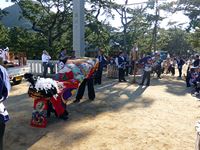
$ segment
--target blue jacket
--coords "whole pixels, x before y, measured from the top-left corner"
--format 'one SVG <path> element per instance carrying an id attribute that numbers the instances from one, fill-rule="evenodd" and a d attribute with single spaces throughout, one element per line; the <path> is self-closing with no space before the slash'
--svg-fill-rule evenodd
<path id="1" fill-rule="evenodd" d="M 186 62 L 182 59 L 181 59 L 177 60 L 177 62 L 178 68 L 182 68 L 182 67 L 185 63 Z"/>
<path id="2" fill-rule="evenodd" d="M 146 64 L 148 59 L 152 58 L 150 57 L 152 56 L 147 56 L 145 57 L 141 59 L 140 59 L 138 63 L 141 64 Z"/>
<path id="3" fill-rule="evenodd" d="M 107 61 L 104 55 L 100 55 L 98 56 L 97 57 L 97 58 L 99 62 L 99 69 L 102 70 L 104 66 L 105 67 L 107 65 Z"/>

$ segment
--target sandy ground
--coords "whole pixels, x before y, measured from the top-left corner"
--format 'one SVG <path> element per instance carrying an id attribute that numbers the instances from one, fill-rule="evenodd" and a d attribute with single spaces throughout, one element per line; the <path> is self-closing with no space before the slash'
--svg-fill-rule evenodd
<path id="1" fill-rule="evenodd" d="M 104 80 L 103 85 L 95 87 L 97 92 L 95 101 L 91 102 L 87 100 L 87 94 L 80 104 L 71 104 L 67 107 L 70 113 L 70 119 L 67 121 L 63 121 L 54 117 L 50 117 L 47 128 L 43 129 L 33 128 L 29 126 L 31 115 L 33 101 L 26 94 L 28 86 L 26 82 L 13 87 L 12 91 L 6 105 L 9 111 L 11 119 L 7 124 L 5 136 L 5 150 L 64 150 L 193 150 L 195 142 L 195 132 L 194 127 L 195 123 L 200 117 L 200 110 L 199 112 L 200 103 L 197 99 L 191 96 L 183 81 L 170 77 L 166 77 L 162 80 L 152 79 L 152 86 L 146 88 L 128 83 L 117 83 L 115 79 Z"/>

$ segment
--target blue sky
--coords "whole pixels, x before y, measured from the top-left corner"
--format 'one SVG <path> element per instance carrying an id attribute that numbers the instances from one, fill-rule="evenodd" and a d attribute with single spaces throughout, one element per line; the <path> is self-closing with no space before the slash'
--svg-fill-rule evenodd
<path id="1" fill-rule="evenodd" d="M 168 27 L 167 25 L 169 21 L 172 22 L 176 21 L 178 25 L 179 24 L 184 24 L 183 27 L 184 28 L 186 27 L 188 22 L 189 22 L 189 19 L 185 16 L 184 16 L 182 12 L 178 12 L 174 14 L 173 15 L 168 13 L 169 14 L 163 13 L 165 12 L 160 12 L 160 15 L 163 17 L 167 17 L 167 19 L 164 19 L 161 23 L 160 21 L 160 26 L 165 28 L 169 28 Z M 110 19 L 106 20 L 110 22 L 112 26 L 116 27 L 120 27 L 121 25 L 120 18 L 116 12 L 115 17 L 115 19 L 114 20 Z M 9 2 L 5 2 L 7 1 L 5 0 L 0 0 L 0 8 L 2 9 L 9 6 L 13 4 L 13 3 L 10 2 L 10 0 L 7 0 Z M 141 2 L 145 2 L 148 0 L 129 0 L 129 4 L 139 3 Z M 112 0 L 120 4 L 124 4 L 124 0 Z M 163 2 L 168 2 L 175 1 L 177 0 L 157 0 Z M 104 20 L 105 18 L 105 16 L 101 16 L 101 19 Z M 128 6 L 131 7 L 135 7 L 134 5 L 130 5 L 132 6 Z"/>

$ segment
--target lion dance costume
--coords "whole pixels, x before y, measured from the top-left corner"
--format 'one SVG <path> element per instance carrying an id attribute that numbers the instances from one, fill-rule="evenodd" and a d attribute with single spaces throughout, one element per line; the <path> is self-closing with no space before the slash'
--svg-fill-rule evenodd
<path id="1" fill-rule="evenodd" d="M 79 88 L 85 79 L 90 79 L 98 68 L 98 62 L 95 62 L 95 60 L 89 59 L 78 59 L 80 60 L 69 61 L 69 63 L 65 64 L 60 68 L 59 72 L 55 75 L 54 79 L 46 78 L 35 77 L 31 74 L 25 74 L 24 78 L 32 84 L 29 87 L 28 92 L 29 96 L 34 100 L 33 112 L 32 113 L 31 126 L 35 127 L 44 128 L 46 127 L 47 123 L 47 117 L 50 117 L 51 113 L 54 112 L 56 117 L 60 118 L 65 120 L 68 119 L 68 113 L 66 109 L 67 102 L 75 97 Z"/>

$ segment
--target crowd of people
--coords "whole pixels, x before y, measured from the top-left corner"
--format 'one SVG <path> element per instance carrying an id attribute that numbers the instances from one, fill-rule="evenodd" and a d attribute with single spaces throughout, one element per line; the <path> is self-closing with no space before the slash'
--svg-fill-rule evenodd
<path id="1" fill-rule="evenodd" d="M 161 74 L 170 74 L 173 76 L 175 75 L 176 67 L 178 71 L 178 77 L 182 79 L 183 73 L 183 67 L 186 63 L 188 65 L 186 77 L 186 87 L 193 87 L 192 94 L 196 96 L 200 95 L 200 67 L 199 69 L 200 62 L 199 55 L 191 56 L 187 61 L 181 57 L 175 57 L 168 54 L 163 55 L 159 52 L 149 53 L 141 57 L 139 57 L 138 53 L 138 49 L 137 45 L 134 45 L 129 54 L 126 52 L 120 50 L 117 55 L 110 57 L 106 56 L 103 49 L 100 49 L 96 57 L 96 61 L 98 62 L 99 66 L 92 76 L 88 77 L 83 80 L 79 86 L 78 91 L 76 95 L 75 103 L 80 102 L 80 99 L 82 99 L 86 86 L 88 86 L 88 93 L 89 99 L 94 100 L 95 98 L 95 93 L 93 85 L 98 84 L 102 84 L 102 75 L 104 70 L 109 64 L 117 68 L 118 74 L 118 82 L 127 82 L 126 76 L 131 75 L 136 75 L 140 69 L 142 71 L 142 76 L 140 85 L 150 86 L 152 73 L 156 75 L 157 79 L 161 79 Z M 3 137 L 5 128 L 5 124 L 9 119 L 8 113 L 3 104 L 3 101 L 7 98 L 10 88 L 9 79 L 6 70 L 2 67 L 6 60 L 6 58 L 0 56 L 0 82 L 3 84 L 0 84 L 0 150 L 3 146 Z M 43 77 L 46 78 L 47 72 L 48 67 L 50 67 L 52 73 L 54 73 L 54 69 L 52 64 L 50 63 L 51 57 L 48 52 L 44 50 L 41 57 L 44 69 L 43 73 Z M 67 56 L 67 51 L 64 47 L 60 53 L 58 57 L 59 63 L 59 70 L 62 70 L 65 66 L 69 58 L 74 59 L 75 57 L 74 52 L 72 57 Z M 4 55 L 10 49 L 1 49 L 0 54 Z M 67 66 L 70 67 L 70 65 Z"/>
<path id="2" fill-rule="evenodd" d="M 186 86 L 189 87 L 193 87 L 193 88 L 192 92 L 191 92 L 193 96 L 199 96 L 200 94 L 200 66 L 199 68 L 200 62 L 199 55 L 195 55 L 197 56 L 193 56 L 189 58 L 188 63 L 187 73 L 186 80 Z"/>
<path id="3" fill-rule="evenodd" d="M 127 82 L 126 76 L 131 75 L 135 75 L 140 70 L 142 70 L 142 80 L 140 85 L 144 85 L 149 86 L 151 77 L 152 74 L 156 74 L 158 79 L 161 79 L 161 74 L 170 74 L 175 77 L 176 67 L 178 71 L 178 77 L 182 79 L 183 73 L 183 67 L 186 63 L 188 65 L 187 74 L 185 75 L 187 87 L 195 86 L 195 95 L 198 95 L 200 90 L 199 84 L 200 80 L 199 59 L 199 55 L 193 56 L 186 60 L 186 58 L 171 56 L 168 54 L 161 56 L 160 52 L 149 53 L 139 58 L 138 52 L 138 48 L 136 43 L 131 50 L 129 54 L 126 52 L 119 50 L 117 54 L 112 56 L 106 56 L 103 49 L 99 49 L 96 59 L 99 61 L 99 67 L 94 76 L 94 84 L 102 84 L 102 76 L 104 68 L 109 68 L 108 65 L 113 66 L 111 69 L 115 68 L 115 76 L 117 73 L 118 81 L 121 82 Z M 52 74 L 53 72 L 53 66 L 50 62 L 51 57 L 47 51 L 43 51 L 42 58 L 43 65 L 44 69 L 43 76 L 46 77 L 48 67 L 50 67 Z M 67 51 L 64 47 L 60 53 L 58 58 L 59 60 L 59 66 L 63 67 L 68 58 L 74 59 L 76 55 L 70 56 L 72 57 L 67 56 Z"/>

